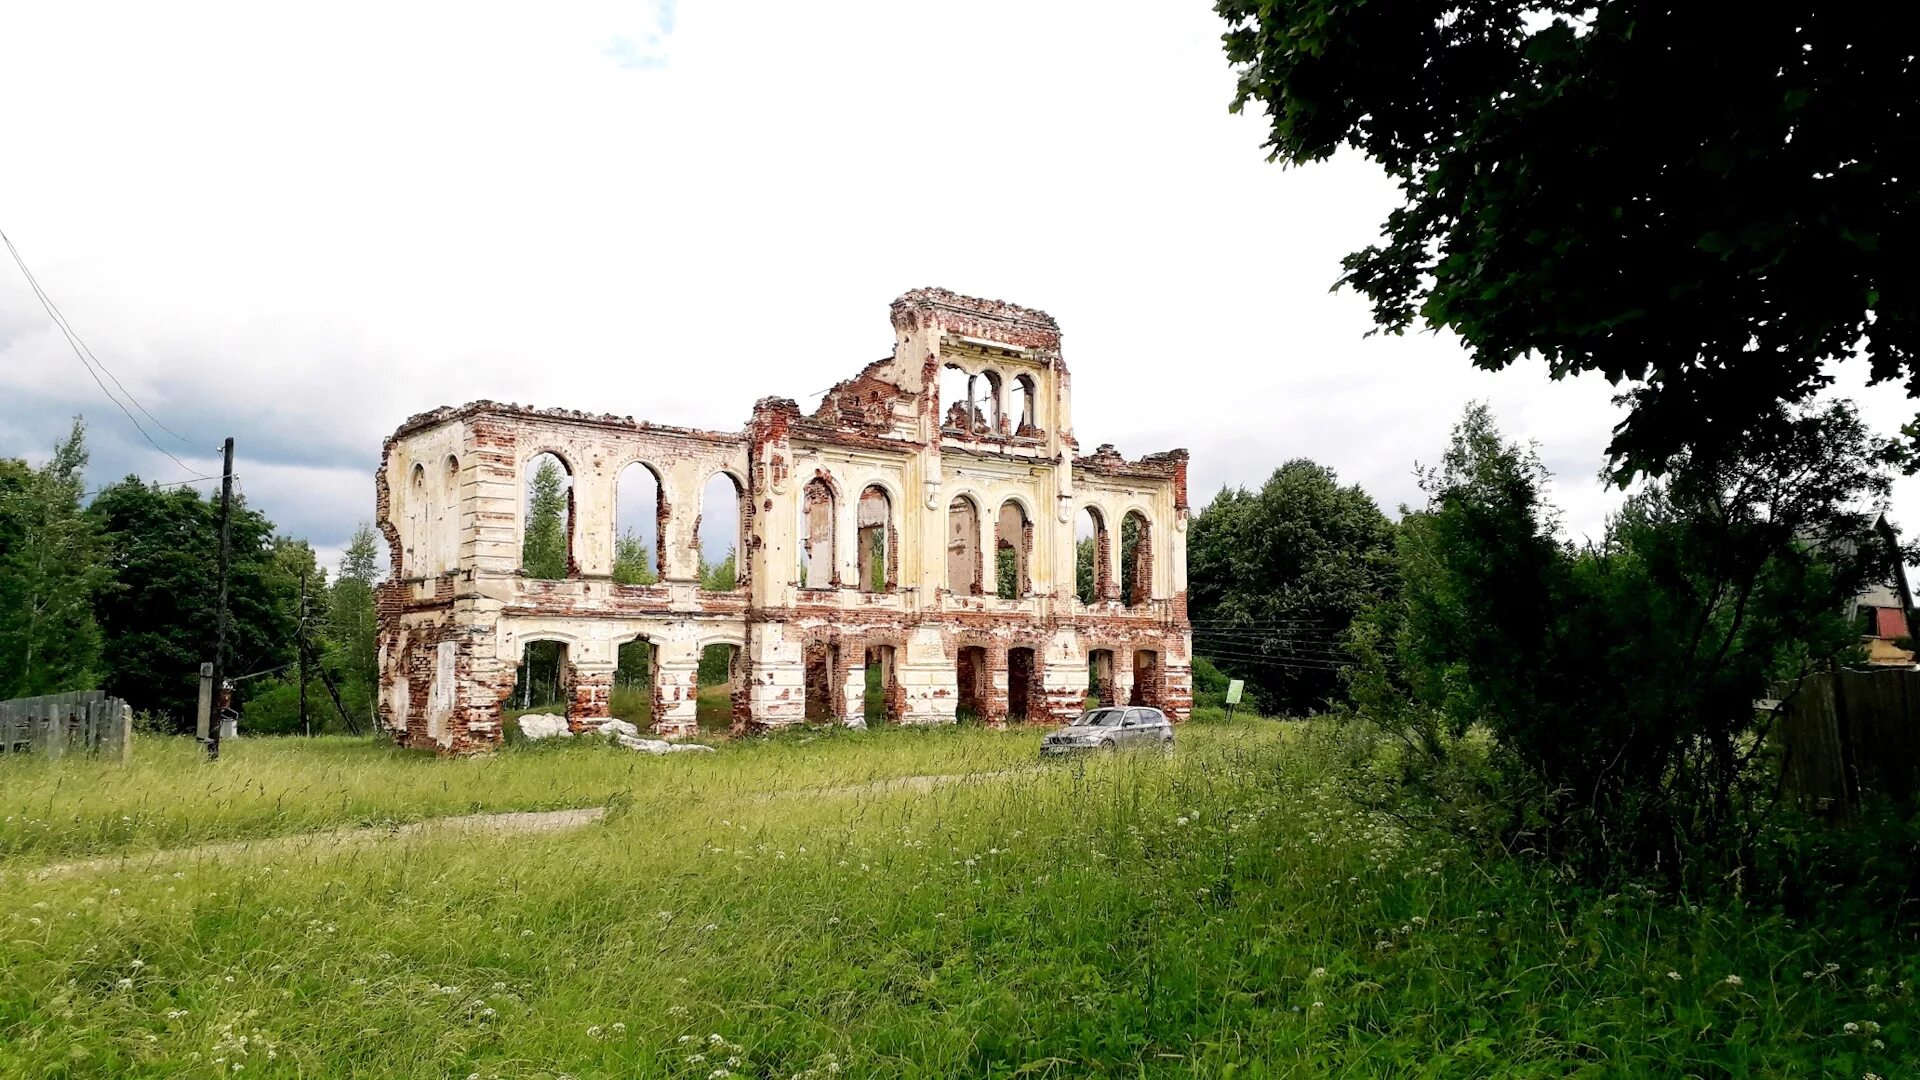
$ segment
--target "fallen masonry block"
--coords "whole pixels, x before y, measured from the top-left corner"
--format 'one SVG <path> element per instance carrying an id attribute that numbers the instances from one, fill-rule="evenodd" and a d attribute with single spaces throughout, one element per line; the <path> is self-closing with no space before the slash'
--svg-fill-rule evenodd
<path id="1" fill-rule="evenodd" d="M 662 740 L 640 738 L 624 735 L 617 735 L 616 740 L 620 745 L 639 752 L 651 754 L 662 754 L 680 752 L 698 752 L 713 753 L 715 748 L 707 745 L 695 743 L 673 743 Z"/>
<path id="2" fill-rule="evenodd" d="M 519 719 L 520 730 L 528 740 L 538 740 L 554 737 L 570 737 L 572 733 L 565 717 L 548 714 L 528 714 Z"/>

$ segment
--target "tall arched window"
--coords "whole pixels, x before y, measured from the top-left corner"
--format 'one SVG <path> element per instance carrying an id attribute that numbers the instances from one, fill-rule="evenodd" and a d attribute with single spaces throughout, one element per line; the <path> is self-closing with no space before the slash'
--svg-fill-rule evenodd
<path id="1" fill-rule="evenodd" d="M 816 477 L 805 486 L 802 495 L 802 517 L 801 554 L 802 588 L 825 589 L 837 587 L 838 581 L 834 546 L 835 532 L 835 498 L 831 485 L 822 477 Z"/>
<path id="2" fill-rule="evenodd" d="M 1121 531 L 1121 589 L 1123 602 L 1130 607 L 1146 604 L 1152 597 L 1153 555 L 1150 521 L 1139 510 L 1132 510 L 1124 516 Z"/>
<path id="3" fill-rule="evenodd" d="M 996 371 L 985 371 L 976 381 L 975 388 L 979 396 L 975 415 L 980 417 L 979 425 L 982 430 L 994 434 L 1004 434 L 1002 402 L 1002 379 Z"/>
<path id="4" fill-rule="evenodd" d="M 1112 582 L 1110 538 L 1104 519 L 1097 508 L 1083 505 L 1077 513 L 1075 536 L 1076 541 L 1075 574 L 1076 595 L 1082 604 L 1093 604 L 1107 597 Z"/>
<path id="5" fill-rule="evenodd" d="M 969 496 L 959 495 L 950 502 L 948 514 L 947 582 L 949 591 L 958 596 L 979 595 L 983 592 L 980 552 L 980 520 L 978 507 Z"/>
<path id="6" fill-rule="evenodd" d="M 1033 530 L 1023 508 L 1017 501 L 1009 499 L 1001 507 L 996 521 L 995 547 L 996 595 L 1003 599 L 1019 599 L 1031 593 L 1030 562 Z"/>
<path id="7" fill-rule="evenodd" d="M 665 532 L 664 506 L 659 475 L 646 463 L 634 462 L 625 466 L 616 478 L 615 507 L 615 539 L 612 578 L 617 585 L 654 585 L 665 573 L 665 561 L 660 538 Z"/>
<path id="8" fill-rule="evenodd" d="M 528 461 L 525 470 L 522 542 L 522 573 L 529 578 L 557 580 L 567 578 L 574 569 L 572 543 L 574 520 L 574 503 L 571 474 L 564 460 L 552 453 L 540 453 Z"/>
<path id="9" fill-rule="evenodd" d="M 885 490 L 877 485 L 870 485 L 861 494 L 857 514 L 859 586 L 862 591 L 880 593 L 893 591 L 897 581 L 897 556 L 890 500 Z"/>
<path id="10" fill-rule="evenodd" d="M 701 561 L 700 574 L 702 587 L 711 591 L 732 591 L 742 580 L 738 549 L 741 526 L 741 492 L 737 482 L 729 473 L 717 472 L 709 479 L 704 487 L 696 530 L 696 540 Z"/>
<path id="11" fill-rule="evenodd" d="M 1030 436 L 1038 433 L 1035 411 L 1036 385 L 1031 375 L 1022 374 L 1015 377 L 1008 389 L 1008 415 L 1012 434 L 1016 436 Z"/>
<path id="12" fill-rule="evenodd" d="M 976 426 L 973 410 L 974 377 L 956 365 L 948 365 L 942 367 L 939 386 L 940 401 L 943 412 L 940 423 L 944 430 L 966 433 L 972 432 Z"/>
<path id="13" fill-rule="evenodd" d="M 404 571 L 407 576 L 417 576 L 429 573 L 427 553 L 431 548 L 433 514 L 424 465 L 416 463 L 410 471 L 405 505 L 408 524 L 407 543 L 404 553 Z"/>
<path id="14" fill-rule="evenodd" d="M 443 463 L 441 518 L 439 530 L 440 568 L 443 573 L 459 569 L 460 549 L 460 464 L 456 456 L 449 454 Z"/>

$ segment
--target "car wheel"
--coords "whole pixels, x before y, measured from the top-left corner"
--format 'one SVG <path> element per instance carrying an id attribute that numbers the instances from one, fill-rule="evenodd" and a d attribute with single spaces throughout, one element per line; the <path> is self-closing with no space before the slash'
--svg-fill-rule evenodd
<path id="1" fill-rule="evenodd" d="M 1111 751 L 1115 749 L 1116 745 L 1113 739 L 1109 738 L 1103 740 L 1099 745 L 1099 749 L 1106 751 Z"/>

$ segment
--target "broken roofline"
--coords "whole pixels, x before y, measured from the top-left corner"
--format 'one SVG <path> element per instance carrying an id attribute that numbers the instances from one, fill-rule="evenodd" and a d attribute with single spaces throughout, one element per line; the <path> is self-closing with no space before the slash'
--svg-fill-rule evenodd
<path id="1" fill-rule="evenodd" d="M 622 430 L 661 434 L 723 444 L 739 444 L 746 436 L 745 431 L 726 432 L 658 424 L 615 414 L 595 414 L 580 410 L 528 406 L 485 399 L 478 399 L 459 406 L 447 405 L 411 416 L 386 439 L 389 444 L 414 433 L 448 423 L 485 415 L 519 419 L 530 419 Z"/>
<path id="2" fill-rule="evenodd" d="M 909 290 L 890 304 L 895 329 L 918 327 L 924 321 L 936 321 L 944 332 L 970 345 L 1020 349 L 1045 365 L 1060 368 L 1060 329 L 1051 314 L 1005 301 L 966 296 L 940 287 Z M 456 406 L 445 406 L 411 416 L 389 437 L 388 442 L 437 425 L 482 415 L 541 420 L 683 437 L 714 443 L 734 443 L 750 437 L 754 420 L 743 430 L 726 432 L 658 424 L 625 416 L 559 408 L 543 408 L 483 399 Z M 898 357 L 889 356 L 866 365 L 854 376 L 835 384 L 823 397 L 819 410 L 804 416 L 790 398 L 766 397 L 754 403 L 752 416 L 757 418 L 767 411 L 782 412 L 795 433 L 814 440 L 852 440 L 877 450 L 901 446 L 906 440 L 876 432 L 856 433 L 859 423 L 837 422 L 832 414 L 844 395 L 863 386 L 883 384 L 905 399 L 917 398 L 883 376 Z M 1140 479 L 1164 478 L 1173 475 L 1188 456 L 1184 449 L 1148 455 L 1130 462 L 1106 443 L 1089 456 L 1076 456 L 1075 467 L 1099 475 Z M 1061 432 L 1070 447 L 1074 445 L 1070 432 Z"/>

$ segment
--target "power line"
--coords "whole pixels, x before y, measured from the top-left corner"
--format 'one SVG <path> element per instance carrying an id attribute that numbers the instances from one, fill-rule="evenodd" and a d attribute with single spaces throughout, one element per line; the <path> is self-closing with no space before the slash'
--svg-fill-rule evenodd
<path id="1" fill-rule="evenodd" d="M 191 473 L 196 471 L 159 444 L 122 401 L 111 392 L 99 375 L 104 372 L 130 401 L 165 431 L 189 446 L 193 444 L 158 421 L 119 381 L 103 363 L 98 361 L 61 316 L 51 299 L 41 287 L 10 238 L 0 231 L 0 237 L 51 320 L 66 339 L 74 353 L 103 392 L 127 417 L 151 445 L 185 471 Z"/>
<path id="2" fill-rule="evenodd" d="M 168 482 L 149 481 L 146 485 L 156 488 L 166 488 L 182 486 L 203 481 L 220 479 L 219 475 L 204 475 L 178 481 Z M 117 484 L 81 493 L 81 498 L 92 498 L 118 485 Z"/>
<path id="3" fill-rule="evenodd" d="M 60 310 L 21 259 L 9 239 L 8 245 L 21 269 L 58 324 L 85 353 L 88 359 L 113 382 L 116 388 L 159 428 L 190 448 L 196 444 L 166 425 L 132 395 L 105 363 L 101 361 L 75 330 Z"/>

